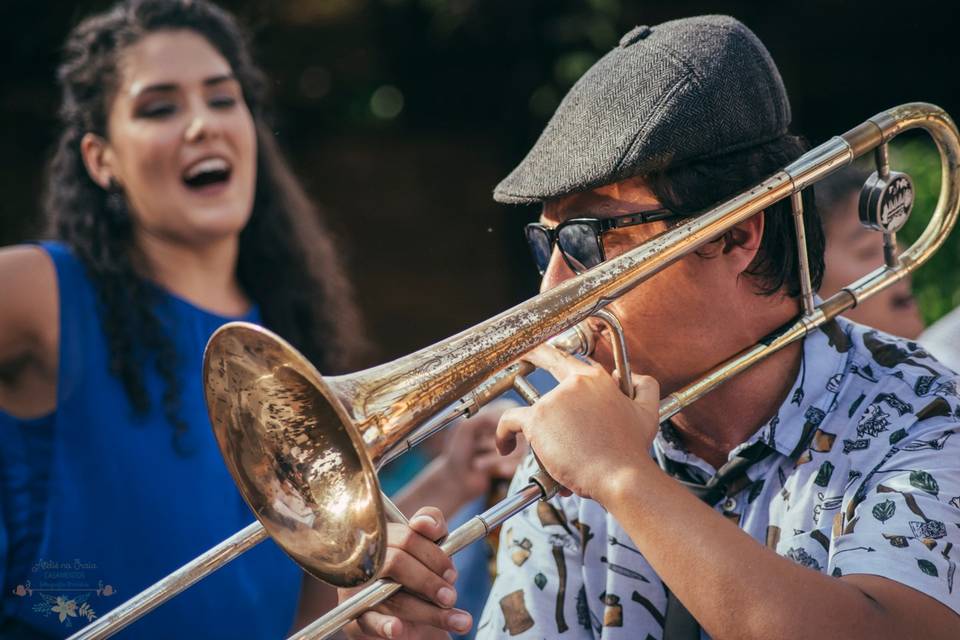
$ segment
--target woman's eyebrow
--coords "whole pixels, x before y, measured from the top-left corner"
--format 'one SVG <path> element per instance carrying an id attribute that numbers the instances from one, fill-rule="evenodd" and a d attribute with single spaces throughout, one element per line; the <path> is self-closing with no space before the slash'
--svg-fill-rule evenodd
<path id="1" fill-rule="evenodd" d="M 162 93 L 175 91 L 178 87 L 177 83 L 164 82 L 162 83 L 156 83 L 144 86 L 137 83 L 131 86 L 130 94 L 132 97 L 136 97 L 150 93 Z"/>
<path id="2" fill-rule="evenodd" d="M 209 77 L 203 81 L 204 86 L 211 86 L 230 81 L 237 80 L 233 73 L 228 73 Z"/>
<path id="3" fill-rule="evenodd" d="M 161 82 L 143 86 L 138 84 L 134 84 L 131 89 L 130 94 L 134 97 L 149 93 L 162 93 L 175 91 L 179 88 L 179 84 L 174 82 Z M 203 85 L 207 87 L 213 86 L 236 79 L 232 73 L 220 74 L 203 79 Z"/>

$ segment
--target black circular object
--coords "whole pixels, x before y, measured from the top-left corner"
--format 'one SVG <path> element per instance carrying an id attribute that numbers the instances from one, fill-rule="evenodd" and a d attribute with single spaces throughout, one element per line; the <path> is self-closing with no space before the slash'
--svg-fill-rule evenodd
<path id="1" fill-rule="evenodd" d="M 903 227 L 910 215 L 914 200 L 914 191 L 912 181 L 908 174 L 892 170 L 885 178 L 874 172 L 862 187 L 859 203 L 859 214 L 861 223 L 866 227 L 893 234 Z"/>

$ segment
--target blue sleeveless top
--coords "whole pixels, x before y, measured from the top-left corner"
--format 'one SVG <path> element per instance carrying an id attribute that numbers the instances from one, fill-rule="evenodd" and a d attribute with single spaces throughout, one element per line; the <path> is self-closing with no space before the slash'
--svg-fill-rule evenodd
<path id="1" fill-rule="evenodd" d="M 96 304 L 96 293 L 81 263 L 60 243 L 43 243 L 55 265 L 59 285 L 60 335 L 57 409 L 52 415 L 30 421 L 0 415 L 0 638 L 66 637 L 255 520 L 228 473 L 209 425 L 201 381 L 202 352 L 210 334 L 230 318 L 214 315 L 165 292 L 155 310 L 177 346 L 182 416 L 189 428 L 181 441 L 189 453 L 181 456 L 172 446 L 173 429 L 162 413 L 163 382 L 152 365 L 144 370 L 152 408 L 143 418 L 135 415 L 119 380 L 109 373 L 107 345 Z M 301 579 L 300 569 L 268 539 L 122 631 L 116 638 L 277 638 L 286 636 L 294 616 Z M 260 314 L 255 309 L 241 319 L 257 322 Z"/>

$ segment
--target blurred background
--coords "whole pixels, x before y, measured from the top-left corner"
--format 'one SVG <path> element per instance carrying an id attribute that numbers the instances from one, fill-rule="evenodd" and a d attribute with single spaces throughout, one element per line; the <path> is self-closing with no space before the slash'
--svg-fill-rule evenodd
<path id="1" fill-rule="evenodd" d="M 893 105 L 916 100 L 934 102 L 960 119 L 960 50 L 956 47 L 957 3 L 920 0 L 911 3 L 811 0 L 806 2 L 565 0 L 238 0 L 222 2 L 252 29 L 258 61 L 273 82 L 276 133 L 306 186 L 329 220 L 348 263 L 378 362 L 408 352 L 480 321 L 536 293 L 537 278 L 521 236 L 522 224 L 537 217 L 535 209 L 497 205 L 490 198 L 493 186 L 524 156 L 567 89 L 631 27 L 697 14 L 722 12 L 739 18 L 758 34 L 776 59 L 792 99 L 794 128 L 816 144 Z M 0 100 L 0 245 L 37 237 L 44 226 L 39 214 L 43 167 L 55 136 L 56 89 L 54 73 L 64 35 L 82 17 L 113 3 L 100 1 L 54 2 L 5 2 L 0 37 L 4 84 Z M 960 303 L 960 232 L 955 232 L 949 244 L 916 278 L 916 290 L 927 322 Z M 923 226 L 939 183 L 939 168 L 924 137 L 909 139 L 894 151 L 894 165 L 912 171 L 919 193 L 915 214 L 901 240 L 910 241 Z"/>

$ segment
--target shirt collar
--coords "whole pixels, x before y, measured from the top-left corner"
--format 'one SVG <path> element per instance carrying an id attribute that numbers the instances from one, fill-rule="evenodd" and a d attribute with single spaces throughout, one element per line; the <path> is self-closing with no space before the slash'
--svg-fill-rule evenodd
<path id="1" fill-rule="evenodd" d="M 817 446 L 816 438 L 831 438 L 830 434 L 819 433 L 817 428 L 829 412 L 835 409 L 837 396 L 841 387 L 851 346 L 850 325 L 842 320 L 829 322 L 804 338 L 799 372 L 785 400 L 773 417 L 749 438 L 729 452 L 729 459 L 758 440 L 762 440 L 782 455 L 789 457 L 802 456 L 809 446 Z M 676 462 L 695 466 L 713 474 L 711 466 L 683 448 L 673 427 L 666 423 L 658 432 L 654 442 L 655 455 L 668 457 Z"/>
<path id="2" fill-rule="evenodd" d="M 828 413 L 835 410 L 838 395 L 845 374 L 849 351 L 851 347 L 850 325 L 842 322 L 831 321 L 807 336 L 804 340 L 800 371 L 786 399 L 774 417 L 745 444 L 761 438 L 782 455 L 793 457 L 802 455 L 811 439 L 816 437 L 817 429 Z"/>

